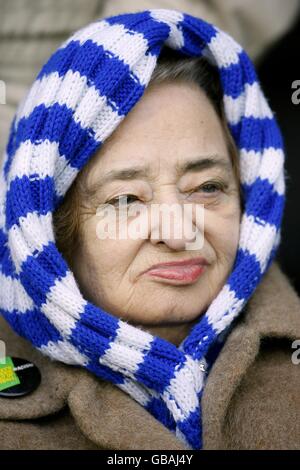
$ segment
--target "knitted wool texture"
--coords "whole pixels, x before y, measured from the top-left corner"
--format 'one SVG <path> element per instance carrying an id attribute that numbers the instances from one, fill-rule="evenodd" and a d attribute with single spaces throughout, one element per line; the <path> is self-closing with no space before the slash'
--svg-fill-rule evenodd
<path id="1" fill-rule="evenodd" d="M 43 67 L 26 96 L 20 104 L 12 122 L 1 174 L 0 251 L 0 312 L 17 333 L 27 339 L 40 351 L 51 358 L 70 364 L 83 366 L 94 374 L 115 384 L 143 406 L 191 449 L 202 449 L 201 399 L 206 373 L 201 366 L 206 364 L 205 355 L 209 347 L 241 311 L 256 288 L 274 257 L 280 241 L 281 225 L 285 196 L 283 139 L 259 84 L 252 62 L 242 48 L 227 34 L 211 24 L 178 10 L 153 9 L 100 19 L 79 30 L 58 48 Z M 240 154 L 241 182 L 246 206 L 241 221 L 239 246 L 233 268 L 222 289 L 178 348 L 170 342 L 150 334 L 121 320 L 84 299 L 72 272 L 55 243 L 52 216 L 77 174 L 138 101 L 147 87 L 163 45 L 179 50 L 186 56 L 204 56 L 218 68 L 222 87 L 226 118 Z"/>

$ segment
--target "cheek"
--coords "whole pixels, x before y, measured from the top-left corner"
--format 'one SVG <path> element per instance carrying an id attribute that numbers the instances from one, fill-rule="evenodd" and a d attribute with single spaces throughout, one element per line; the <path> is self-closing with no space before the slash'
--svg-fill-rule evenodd
<path id="1" fill-rule="evenodd" d="M 237 252 L 240 232 L 240 209 L 237 205 L 233 204 L 224 210 L 214 212 L 206 211 L 205 216 L 205 230 L 207 239 L 215 253 L 217 258 L 221 259 L 226 259 L 229 263 L 233 262 Z"/>
<path id="2" fill-rule="evenodd" d="M 100 239 L 97 235 L 97 225 L 98 221 L 96 217 L 93 217 L 92 219 L 85 223 L 84 230 L 81 256 L 91 269 L 99 276 L 96 277 L 107 280 L 119 282 L 119 277 L 123 276 L 133 261 L 136 253 L 139 247 L 139 240 L 133 240 L 106 238 Z"/>

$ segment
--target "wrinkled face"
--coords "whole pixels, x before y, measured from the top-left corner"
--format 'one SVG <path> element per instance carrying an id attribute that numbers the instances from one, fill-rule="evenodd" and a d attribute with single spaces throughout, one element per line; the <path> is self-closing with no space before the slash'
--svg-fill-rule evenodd
<path id="1" fill-rule="evenodd" d="M 73 270 L 85 298 L 114 315 L 135 325 L 163 325 L 194 321 L 201 315 L 220 291 L 232 269 L 237 250 L 239 237 L 240 209 L 238 186 L 232 167 L 221 122 L 212 105 L 202 90 L 195 84 L 184 82 L 167 82 L 150 86 L 143 96 L 93 158 L 86 180 L 87 189 L 93 190 L 93 200 L 87 201 L 91 209 L 90 214 L 85 214 L 81 223 L 81 240 L 79 249 L 74 253 Z M 109 203 L 114 205 L 117 215 L 120 196 L 127 195 L 127 210 L 137 204 L 149 210 L 153 204 L 175 204 L 182 208 L 187 204 L 203 208 L 203 217 L 201 224 L 197 223 L 195 209 L 191 216 L 194 230 L 203 235 L 203 246 L 198 249 L 188 249 L 186 245 L 195 239 L 184 232 L 178 237 L 171 222 L 169 235 L 162 231 L 163 217 L 155 224 L 149 215 L 147 236 L 121 239 L 110 237 L 100 240 L 96 232 L 99 221 L 98 209 Z M 183 269 L 176 267 L 165 276 L 161 271 L 142 273 L 155 264 L 168 262 L 194 259 L 200 257 L 206 260 L 206 266 Z M 141 170 L 112 176 L 111 170 L 126 170 Z M 136 216 L 126 217 L 126 206 L 125 215 L 118 224 L 134 220 Z M 183 227 L 187 219 L 182 210 Z M 181 279 L 174 280 L 174 271 Z"/>

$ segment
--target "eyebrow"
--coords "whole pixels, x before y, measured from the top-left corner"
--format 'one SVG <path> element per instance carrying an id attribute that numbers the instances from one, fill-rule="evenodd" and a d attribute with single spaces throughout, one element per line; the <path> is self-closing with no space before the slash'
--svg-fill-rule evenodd
<path id="1" fill-rule="evenodd" d="M 177 176 L 180 177 L 188 172 L 192 172 L 194 173 L 217 167 L 224 170 L 229 173 L 232 167 L 231 162 L 218 155 L 211 155 L 203 157 L 199 157 L 195 159 L 191 159 L 183 163 L 176 164 L 175 168 Z M 101 187 L 109 182 L 116 180 L 132 180 L 140 178 L 149 178 L 150 166 L 135 166 L 133 167 L 118 169 L 114 169 L 109 171 L 103 176 L 98 179 L 88 190 L 89 194 L 94 194 Z"/>

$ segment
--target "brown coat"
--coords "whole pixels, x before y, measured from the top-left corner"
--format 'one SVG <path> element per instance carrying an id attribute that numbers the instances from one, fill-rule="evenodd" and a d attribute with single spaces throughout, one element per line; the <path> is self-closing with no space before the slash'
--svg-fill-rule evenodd
<path id="1" fill-rule="evenodd" d="M 292 363 L 292 342 L 300 337 L 300 300 L 290 282 L 275 261 L 245 308 L 236 325 L 230 334 L 207 379 L 203 397 L 203 433 L 204 449 L 300 449 L 300 366 Z M 42 376 L 42 383 L 31 395 L 14 399 L 0 398 L 0 449 L 114 449 L 186 450 L 185 446 L 174 435 L 128 395 L 110 383 L 97 378 L 82 368 L 67 365 L 51 360 L 32 348 L 28 342 L 17 336 L 1 317 L 0 326 L 0 338 L 5 341 L 8 355 L 30 359 L 39 366 Z"/>

